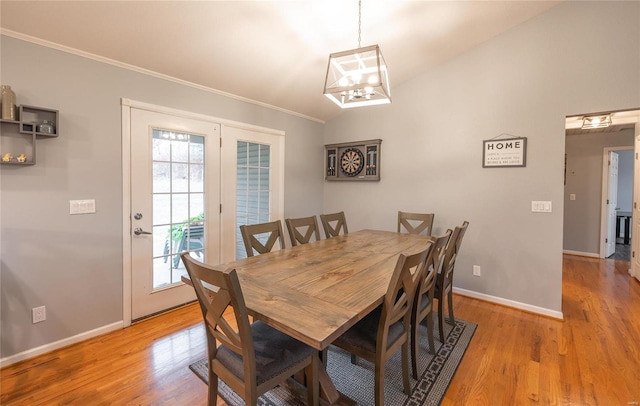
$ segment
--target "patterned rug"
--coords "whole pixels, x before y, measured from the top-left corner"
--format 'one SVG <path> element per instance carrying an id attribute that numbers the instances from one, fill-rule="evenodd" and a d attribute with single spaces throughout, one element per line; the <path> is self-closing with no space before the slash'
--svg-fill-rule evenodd
<path id="1" fill-rule="evenodd" d="M 436 347 L 436 356 L 429 353 L 425 326 L 421 326 L 421 338 L 418 363 L 419 373 L 418 381 L 411 379 L 412 393 L 408 398 L 403 392 L 400 354 L 400 350 L 387 362 L 385 370 L 385 405 L 394 406 L 439 405 L 451 381 L 476 329 L 476 324 L 457 319 L 454 327 L 445 322 L 445 344 L 439 341 L 437 317 L 434 317 L 435 325 L 434 335 Z M 374 380 L 374 364 L 359 358 L 356 365 L 351 364 L 349 353 L 335 347 L 329 347 L 327 370 L 337 389 L 361 405 L 369 406 L 374 404 L 373 384 Z M 259 398 L 258 405 L 273 406 L 295 405 L 300 406 L 305 405 L 293 396 L 285 387 L 279 386 Z M 219 395 L 231 406 L 244 405 L 244 401 L 220 379 L 219 384 Z M 208 379 L 207 359 L 203 358 L 188 367 L 207 384 Z"/>

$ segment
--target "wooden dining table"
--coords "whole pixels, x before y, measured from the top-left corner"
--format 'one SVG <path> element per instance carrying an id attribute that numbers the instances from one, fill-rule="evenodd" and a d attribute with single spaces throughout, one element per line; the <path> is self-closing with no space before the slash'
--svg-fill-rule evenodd
<path id="1" fill-rule="evenodd" d="M 400 253 L 410 253 L 423 249 L 428 237 L 386 231 L 362 230 L 343 235 L 222 264 L 231 269 L 236 269 L 248 312 L 255 318 L 319 350 L 324 350 L 338 337 L 382 303 L 393 271 Z M 324 368 L 320 375 L 321 391 L 324 399 L 334 405 L 340 397 Z"/>

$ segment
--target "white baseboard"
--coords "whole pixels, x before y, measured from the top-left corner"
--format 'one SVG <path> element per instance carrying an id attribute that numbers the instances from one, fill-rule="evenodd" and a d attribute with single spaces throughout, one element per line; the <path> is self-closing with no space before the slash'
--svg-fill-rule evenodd
<path id="1" fill-rule="evenodd" d="M 490 302 L 509 307 L 558 319 L 563 320 L 563 313 L 553 310 L 527 304 L 503 298 L 468 290 L 453 287 L 453 292 L 460 295 L 478 299 L 485 301 Z"/>
<path id="2" fill-rule="evenodd" d="M 27 359 L 55 350 L 107 333 L 118 330 L 124 327 L 123 321 L 120 321 L 107 325 L 70 337 L 51 343 L 0 359 L 0 368 L 10 365 L 23 360 Z"/>
<path id="3" fill-rule="evenodd" d="M 597 253 L 590 253 L 577 251 L 567 250 L 563 250 L 563 253 L 566 254 L 572 255 L 589 257 L 596 258 L 600 258 L 600 255 Z"/>

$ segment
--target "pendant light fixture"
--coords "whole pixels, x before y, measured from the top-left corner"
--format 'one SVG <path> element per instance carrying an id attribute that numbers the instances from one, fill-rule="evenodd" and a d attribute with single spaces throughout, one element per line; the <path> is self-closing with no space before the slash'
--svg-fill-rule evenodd
<path id="1" fill-rule="evenodd" d="M 385 104 L 391 103 L 388 73 L 387 66 L 378 45 L 361 47 L 361 0 L 359 0 L 358 29 L 358 48 L 346 51 L 330 54 L 324 88 L 324 95 L 342 108 L 347 108 L 370 105 Z"/>
<path id="2" fill-rule="evenodd" d="M 611 126 L 612 122 L 611 114 L 603 114 L 605 115 L 587 116 L 583 117 L 583 122 L 582 129 L 590 129 L 605 128 Z"/>

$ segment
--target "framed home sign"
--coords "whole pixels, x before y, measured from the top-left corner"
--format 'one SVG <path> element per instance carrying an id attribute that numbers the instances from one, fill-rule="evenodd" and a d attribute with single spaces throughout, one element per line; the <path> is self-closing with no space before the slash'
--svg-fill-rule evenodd
<path id="1" fill-rule="evenodd" d="M 483 141 L 483 168 L 500 167 L 526 167 L 526 157 L 527 137 L 518 137 L 498 139 L 492 139 Z"/>

